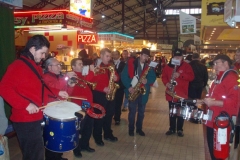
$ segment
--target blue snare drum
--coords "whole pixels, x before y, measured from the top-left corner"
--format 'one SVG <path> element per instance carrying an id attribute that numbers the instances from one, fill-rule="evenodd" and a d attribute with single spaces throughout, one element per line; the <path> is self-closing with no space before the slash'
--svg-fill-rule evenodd
<path id="1" fill-rule="evenodd" d="M 46 149 L 56 152 L 64 152 L 72 150 L 77 147 L 79 139 L 80 120 L 75 116 L 75 112 L 81 111 L 81 107 L 74 103 L 65 101 L 61 102 L 57 101 L 59 102 L 52 102 L 47 105 L 48 107 L 45 108 L 43 112 L 44 114 L 44 121 L 45 123 L 43 131 L 44 144 Z"/>

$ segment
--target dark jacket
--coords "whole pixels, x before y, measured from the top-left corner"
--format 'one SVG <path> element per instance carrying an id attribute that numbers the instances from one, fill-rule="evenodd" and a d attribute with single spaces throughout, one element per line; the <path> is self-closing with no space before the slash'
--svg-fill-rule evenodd
<path id="1" fill-rule="evenodd" d="M 121 80 L 121 74 L 126 63 L 124 61 L 120 61 L 119 66 L 118 64 L 118 69 L 115 65 L 115 68 L 120 78 L 119 82 L 118 83 L 120 87 L 119 89 L 124 89 L 125 88 Z"/>
<path id="2" fill-rule="evenodd" d="M 204 88 L 207 85 L 208 77 L 207 67 L 200 62 L 199 60 L 193 60 L 188 64 L 190 64 L 194 73 L 194 80 L 189 83 L 189 87 L 199 88 L 200 87 Z"/>

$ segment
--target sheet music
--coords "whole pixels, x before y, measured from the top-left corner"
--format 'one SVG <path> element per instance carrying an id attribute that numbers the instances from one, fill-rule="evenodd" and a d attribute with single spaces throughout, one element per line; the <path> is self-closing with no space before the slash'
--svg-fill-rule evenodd
<path id="1" fill-rule="evenodd" d="M 154 68 L 159 64 L 157 62 L 151 61 L 149 65 L 149 66 Z"/>

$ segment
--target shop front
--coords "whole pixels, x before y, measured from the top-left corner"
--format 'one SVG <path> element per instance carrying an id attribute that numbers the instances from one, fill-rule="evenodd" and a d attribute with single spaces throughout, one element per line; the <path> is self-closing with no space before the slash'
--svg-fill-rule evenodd
<path id="1" fill-rule="evenodd" d="M 93 32 L 92 27 L 93 23 L 93 19 L 88 17 L 83 16 L 79 14 L 73 13 L 67 10 L 50 10 L 48 11 L 41 11 L 19 12 L 14 12 L 15 22 L 14 20 L 15 28 L 15 45 L 19 47 L 20 46 L 24 46 L 29 38 L 35 35 L 40 34 L 45 36 L 49 40 L 50 44 L 50 51 L 58 60 L 67 65 L 69 65 L 72 58 L 78 57 L 78 53 L 81 49 L 85 48 L 86 44 L 93 44 L 98 42 L 97 34 Z"/>

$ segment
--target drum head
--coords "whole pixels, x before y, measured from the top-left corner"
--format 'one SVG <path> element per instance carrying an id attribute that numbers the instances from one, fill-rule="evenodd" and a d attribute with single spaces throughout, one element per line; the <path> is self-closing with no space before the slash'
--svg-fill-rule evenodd
<path id="1" fill-rule="evenodd" d="M 81 110 L 81 107 L 78 105 L 74 103 L 66 101 L 58 101 L 54 102 L 48 103 L 47 107 L 44 109 L 43 113 L 53 118 L 62 119 L 67 119 L 76 117 L 75 114 L 75 112 L 77 112 Z"/>

